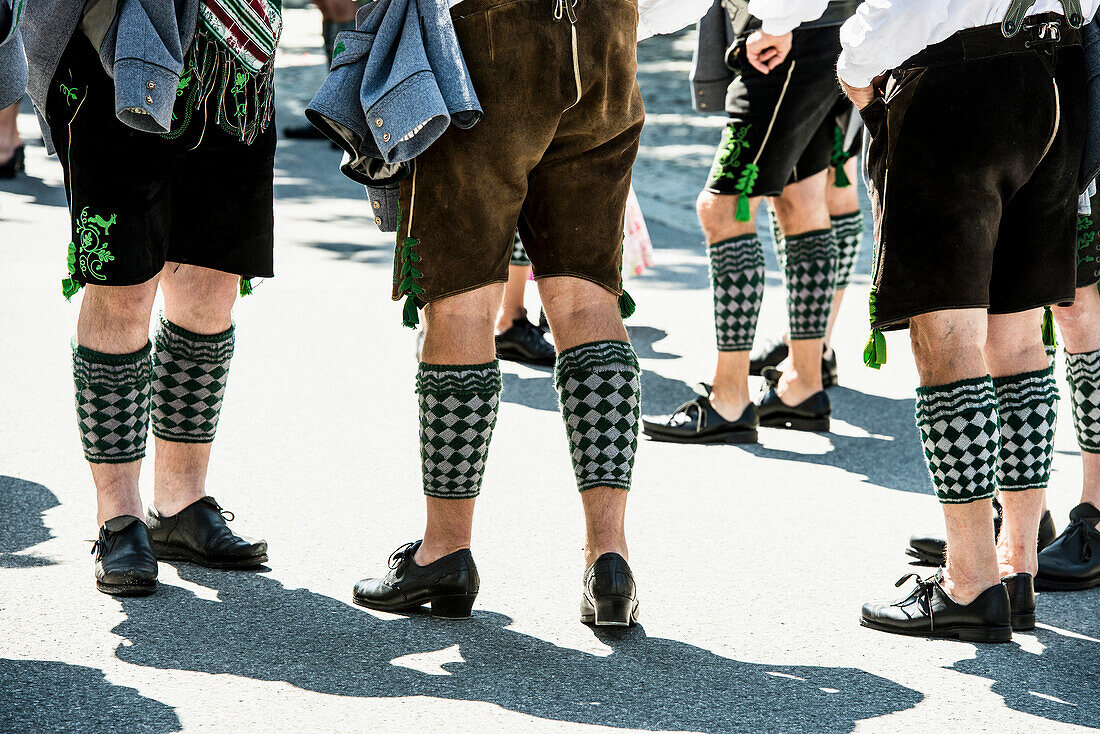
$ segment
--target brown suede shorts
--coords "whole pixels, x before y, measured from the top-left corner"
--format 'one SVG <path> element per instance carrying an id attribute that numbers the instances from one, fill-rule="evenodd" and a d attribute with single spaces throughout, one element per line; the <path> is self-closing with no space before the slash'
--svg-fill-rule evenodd
<path id="1" fill-rule="evenodd" d="M 415 293 L 421 305 L 497 282 L 506 282 L 517 226 L 536 277 L 573 276 L 595 282 L 615 294 L 620 294 L 623 225 L 632 169 L 644 120 L 644 108 L 636 77 L 637 0 L 578 0 L 574 28 L 567 14 L 556 22 L 549 0 L 465 0 L 451 9 L 457 35 L 485 115 L 471 130 L 450 129 L 414 162 L 412 174 L 401 185 L 402 222 L 398 232 L 393 299 Z"/>

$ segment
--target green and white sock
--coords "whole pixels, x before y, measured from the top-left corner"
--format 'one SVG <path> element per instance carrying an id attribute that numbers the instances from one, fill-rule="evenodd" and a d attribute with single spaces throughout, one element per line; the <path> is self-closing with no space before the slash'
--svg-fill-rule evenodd
<path id="1" fill-rule="evenodd" d="M 786 248 L 785 237 L 779 224 L 778 218 L 774 209 L 769 206 L 768 209 L 770 226 L 776 253 L 777 260 L 780 270 L 785 272 L 786 264 Z"/>
<path id="2" fill-rule="evenodd" d="M 1053 367 L 1043 370 L 1006 377 L 995 378 L 993 382 L 997 397 L 1001 439 L 997 472 L 997 482 L 1001 491 L 1018 491 L 1048 487 L 1054 451 L 1053 445 L 1057 418 L 1058 394 Z"/>
<path id="3" fill-rule="evenodd" d="M 827 229 L 786 237 L 785 247 L 786 253 L 785 273 L 786 277 L 788 313 L 791 339 L 819 339 L 824 337 L 834 294 L 834 281 L 836 253 L 832 232 Z"/>
<path id="4" fill-rule="evenodd" d="M 479 496 L 490 442 L 497 418 L 502 382 L 498 361 L 477 365 L 435 365 L 420 363 L 416 390 L 419 397 L 420 439 L 424 493 L 428 496 L 449 499 L 467 499 Z"/>
<path id="5" fill-rule="evenodd" d="M 75 344 L 73 351 L 73 372 L 78 423 L 86 459 L 93 463 L 125 463 L 140 460 L 145 456 L 149 420 L 152 367 L 149 344 L 132 354 L 115 355 L 101 353 Z"/>
<path id="6" fill-rule="evenodd" d="M 518 233 L 514 235 L 513 249 L 509 265 L 513 266 L 528 267 L 532 264 L 526 252 Z"/>
<path id="7" fill-rule="evenodd" d="M 1000 435 L 998 423 L 997 400 L 992 378 L 986 376 L 940 386 L 917 388 L 916 422 L 920 431 L 928 468 L 939 502 L 946 504 L 962 504 L 993 497 L 996 489 L 996 472 Z"/>
<path id="8" fill-rule="evenodd" d="M 629 343 L 621 341 L 599 341 L 564 350 L 558 355 L 555 379 L 570 446 L 579 491 L 604 486 L 629 490 L 638 441 L 638 430 L 640 419 L 640 367 L 634 351 Z"/>
<path id="9" fill-rule="evenodd" d="M 746 235 L 707 245 L 714 300 L 714 312 L 718 351 L 751 351 L 763 298 L 765 277 L 765 263 L 762 244 L 755 235 Z"/>
<path id="10" fill-rule="evenodd" d="M 836 290 L 845 289 L 850 285 L 857 262 L 864 231 L 863 213 L 858 211 L 853 213 L 831 218 L 833 236 L 836 248 L 835 285 Z"/>
<path id="11" fill-rule="evenodd" d="M 235 344 L 234 326 L 219 334 L 205 335 L 192 332 L 162 318 L 154 338 L 153 369 L 152 427 L 154 436 L 164 440 L 187 443 L 208 443 L 214 440 L 222 406 L 230 364 Z"/>
<path id="12" fill-rule="evenodd" d="M 1070 386 L 1074 420 L 1079 445 L 1082 451 L 1093 453 L 1100 453 L 1100 350 L 1092 352 L 1077 354 L 1066 353 L 1067 375 Z"/>

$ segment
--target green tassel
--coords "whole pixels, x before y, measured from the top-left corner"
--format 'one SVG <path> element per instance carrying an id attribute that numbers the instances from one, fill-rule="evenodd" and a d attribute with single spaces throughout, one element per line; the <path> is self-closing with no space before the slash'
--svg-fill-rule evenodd
<path id="1" fill-rule="evenodd" d="M 406 299 L 403 311 L 403 325 L 408 328 L 415 329 L 419 324 L 419 315 L 415 296 L 410 294 Z"/>
<path id="2" fill-rule="evenodd" d="M 744 194 L 739 194 L 735 217 L 736 221 L 743 222 L 750 222 L 750 216 L 749 197 Z"/>
<path id="3" fill-rule="evenodd" d="M 873 328 L 864 349 L 864 363 L 869 367 L 875 369 L 880 369 L 885 364 L 887 359 L 886 344 L 885 338 L 880 330 Z"/>
<path id="4" fill-rule="evenodd" d="M 1042 333 L 1044 345 L 1048 347 L 1057 347 L 1057 342 L 1056 338 L 1052 311 L 1050 307 L 1046 307 L 1044 311 L 1042 327 Z"/>
<path id="5" fill-rule="evenodd" d="M 241 278 L 240 283 L 239 292 L 241 297 L 244 297 L 253 294 L 253 289 L 251 279 Z"/>
<path id="6" fill-rule="evenodd" d="M 835 188 L 848 188 L 851 184 L 844 168 L 844 162 L 842 162 L 835 167 Z"/>
<path id="7" fill-rule="evenodd" d="M 62 280 L 62 294 L 67 302 L 77 293 L 78 293 L 81 287 L 73 278 L 67 278 Z"/>
<path id="8" fill-rule="evenodd" d="M 624 320 L 629 318 L 636 312 L 636 303 L 629 293 L 624 289 L 618 299 L 619 313 Z"/>

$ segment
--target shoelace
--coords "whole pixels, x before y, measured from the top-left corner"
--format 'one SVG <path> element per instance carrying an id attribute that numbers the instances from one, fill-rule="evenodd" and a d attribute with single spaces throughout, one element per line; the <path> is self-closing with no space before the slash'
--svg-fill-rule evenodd
<path id="1" fill-rule="evenodd" d="M 673 412 L 671 418 L 682 413 L 689 417 L 691 416 L 691 411 L 695 410 L 695 420 L 696 424 L 695 429 L 697 433 L 702 430 L 705 413 L 698 397 L 683 404 Z"/>
<path id="2" fill-rule="evenodd" d="M 934 613 L 932 605 L 933 590 L 938 580 L 938 576 L 933 576 L 927 579 L 922 579 L 917 573 L 911 573 L 904 576 L 896 582 L 895 586 L 899 588 L 905 583 L 911 579 L 915 579 L 917 587 L 915 591 L 924 596 L 925 604 L 928 612 L 930 624 L 930 631 L 934 631 Z"/>
<path id="3" fill-rule="evenodd" d="M 233 512 L 226 509 L 222 507 L 218 504 L 216 500 L 210 499 L 213 505 L 225 520 L 228 522 L 235 520 L 235 515 Z"/>
<path id="4" fill-rule="evenodd" d="M 415 542 L 409 542 L 400 547 L 391 554 L 388 562 L 389 568 L 396 570 L 400 564 L 406 560 L 410 554 L 410 552 L 416 544 Z"/>
<path id="5" fill-rule="evenodd" d="M 1100 540 L 1100 531 L 1088 519 L 1082 518 L 1075 518 L 1067 528 L 1065 534 L 1067 541 L 1072 535 L 1080 534 L 1081 546 L 1081 559 L 1084 561 L 1090 561 L 1093 556 L 1092 544 L 1089 542 L 1091 537 Z"/>

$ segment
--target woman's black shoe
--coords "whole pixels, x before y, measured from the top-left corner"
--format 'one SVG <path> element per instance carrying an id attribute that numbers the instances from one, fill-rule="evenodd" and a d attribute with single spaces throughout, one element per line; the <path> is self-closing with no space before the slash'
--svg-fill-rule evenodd
<path id="1" fill-rule="evenodd" d="M 1100 586 L 1100 531 L 1095 527 L 1100 518 L 1100 510 L 1088 503 L 1083 503 L 1070 512 L 1070 523 L 1060 536 L 1039 554 L 1039 569 L 1035 579 L 1035 588 L 1040 591 L 1061 591 L 1084 590 Z"/>
<path id="2" fill-rule="evenodd" d="M 1008 593 L 1011 612 L 1011 624 L 1013 631 L 1032 631 L 1035 627 L 1035 590 L 1033 577 L 1027 573 L 1017 573 L 1003 578 L 1002 582 Z"/>
<path id="3" fill-rule="evenodd" d="M 13 179 L 20 172 L 25 171 L 25 146 L 20 144 L 13 152 L 12 156 L 4 163 L 0 165 L 0 179 Z"/>
<path id="4" fill-rule="evenodd" d="M 630 567 L 622 556 L 616 553 L 607 553 L 602 555 L 586 571 L 583 579 L 584 589 L 581 602 L 581 623 L 597 626 L 632 626 L 637 623 L 639 605 L 636 587 Z"/>
<path id="5" fill-rule="evenodd" d="M 378 611 L 391 612 L 411 611 L 430 603 L 433 616 L 456 619 L 469 618 L 479 589 L 479 576 L 470 551 L 464 548 L 424 566 L 417 565 L 413 559 L 422 542 L 418 540 L 403 546 L 394 552 L 389 559 L 390 572 L 383 578 L 364 579 L 354 586 L 353 600 L 358 605 Z"/>
<path id="6" fill-rule="evenodd" d="M 914 589 L 900 601 L 892 603 L 867 603 L 862 608 L 861 624 L 869 628 L 890 633 L 913 636 L 956 639 L 973 642 L 1010 642 L 1012 636 L 1011 609 L 1008 591 L 1003 583 L 998 583 L 985 591 L 969 604 L 959 604 L 949 597 L 942 587 L 942 571 L 929 579 L 922 580 L 915 574 L 910 574 L 897 581 L 898 588 L 911 579 L 917 579 Z"/>
<path id="7" fill-rule="evenodd" d="M 249 539 L 237 535 L 227 526 L 227 520 L 233 520 L 233 513 L 223 509 L 212 497 L 207 496 L 193 503 L 173 516 L 161 516 L 150 506 L 147 517 L 152 546 L 157 558 L 164 561 L 187 561 L 207 567 L 221 569 L 241 569 L 259 567 L 268 560 L 266 541 Z"/>
<path id="8" fill-rule="evenodd" d="M 828 396 L 823 390 L 815 394 L 796 406 L 789 406 L 782 402 L 774 387 L 770 387 L 757 404 L 760 425 L 764 427 L 786 428 L 805 431 L 827 432 L 830 428 L 831 405 Z"/>
<path id="9" fill-rule="evenodd" d="M 145 596 L 153 593 L 157 587 L 158 566 L 152 550 L 146 525 L 136 516 L 121 516 L 108 520 L 101 529 L 91 552 L 95 555 L 95 575 L 97 589 L 104 593 L 119 596 Z"/>
<path id="10" fill-rule="evenodd" d="M 536 326 L 530 323 L 524 315 L 513 321 L 512 326 L 495 337 L 497 355 L 498 359 L 539 366 L 554 366 L 556 358 L 555 348 L 546 339 L 543 332 Z"/>
<path id="11" fill-rule="evenodd" d="M 906 550 L 906 554 L 915 559 L 918 564 L 938 568 L 945 563 L 946 540 L 943 536 L 930 535 L 926 536 L 911 536 L 910 541 L 910 547 Z M 1051 515 L 1048 510 L 1043 516 L 1040 523 L 1037 540 L 1037 548 L 1040 553 L 1055 541 L 1058 534 Z M 997 512 L 994 518 L 994 538 L 998 537 L 1002 518 L 1000 505 L 994 499 L 994 505 Z"/>
<path id="12" fill-rule="evenodd" d="M 643 431 L 651 440 L 679 443 L 728 443 L 734 444 L 751 443 L 758 441 L 758 422 L 756 406 L 750 403 L 737 421 L 728 421 L 714 409 L 708 397 L 700 396 L 683 405 L 669 416 L 645 416 L 642 420 Z"/>
<path id="13" fill-rule="evenodd" d="M 779 366 L 789 355 L 789 347 L 783 338 L 767 341 L 758 348 L 750 352 L 750 375 L 760 376 L 765 368 Z"/>

